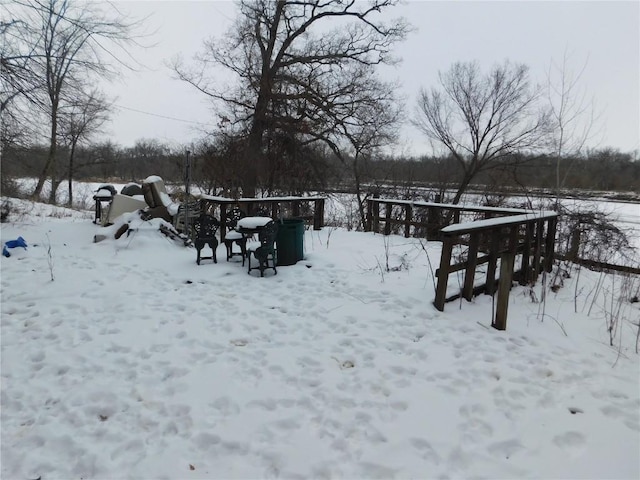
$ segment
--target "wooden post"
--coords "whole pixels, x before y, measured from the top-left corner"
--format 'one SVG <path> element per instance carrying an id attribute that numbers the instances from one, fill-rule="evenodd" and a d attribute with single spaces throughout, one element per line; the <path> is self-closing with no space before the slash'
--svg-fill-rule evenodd
<path id="1" fill-rule="evenodd" d="M 496 313 L 492 326 L 493 327 L 499 330 L 506 330 L 508 309 L 509 293 L 511 285 L 515 256 L 510 252 L 506 252 L 501 255 L 500 276 L 498 290 L 498 295 Z"/>
<path id="2" fill-rule="evenodd" d="M 385 222 L 384 235 L 390 235 L 391 231 L 391 215 L 393 207 L 393 203 L 391 203 L 387 202 L 385 206 L 386 207 L 385 212 Z"/>
<path id="3" fill-rule="evenodd" d="M 437 238 L 438 224 L 437 218 L 437 214 L 438 210 L 434 207 L 427 207 L 427 240 L 432 240 Z"/>
<path id="4" fill-rule="evenodd" d="M 373 207 L 374 209 L 374 200 L 370 199 L 367 199 L 367 207 L 366 218 L 365 231 L 369 232 L 372 231 Z"/>
<path id="5" fill-rule="evenodd" d="M 541 270 L 541 260 L 542 240 L 544 233 L 544 220 L 536 220 L 536 232 L 534 248 L 534 252 L 532 266 L 532 282 L 536 282 L 539 274 Z"/>
<path id="6" fill-rule="evenodd" d="M 576 229 L 571 232 L 570 237 L 570 244 L 569 249 L 567 253 L 567 258 L 570 260 L 575 260 L 578 256 L 581 238 L 581 233 L 580 229 Z"/>
<path id="7" fill-rule="evenodd" d="M 467 301 L 471 301 L 473 296 L 473 291 L 477 261 L 477 257 L 479 241 L 479 233 L 474 232 L 470 234 L 470 238 L 468 250 L 468 256 L 464 279 L 464 283 L 462 295 Z"/>
<path id="8" fill-rule="evenodd" d="M 300 213 L 300 202 L 297 200 L 292 202 L 292 217 L 299 217 Z"/>
<path id="9" fill-rule="evenodd" d="M 533 223 L 530 222 L 526 224 L 526 228 L 523 246 L 521 268 L 521 273 L 519 281 L 519 285 L 526 285 L 531 281 L 530 264 L 531 247 L 533 236 Z"/>
<path id="10" fill-rule="evenodd" d="M 320 230 L 324 225 L 324 199 L 316 199 L 314 202 L 314 207 L 313 230 Z"/>
<path id="11" fill-rule="evenodd" d="M 406 204 L 405 209 L 405 234 L 404 232 L 405 238 L 409 238 L 410 236 L 411 231 L 412 215 L 412 208 L 411 204 Z"/>
<path id="12" fill-rule="evenodd" d="M 508 248 L 509 252 L 513 254 L 514 258 L 517 251 L 518 241 L 518 235 L 519 225 L 513 225 L 509 227 L 509 243 Z"/>
<path id="13" fill-rule="evenodd" d="M 500 230 L 492 230 L 490 234 L 489 247 L 489 257 L 487 266 L 486 285 L 485 293 L 492 296 L 495 292 L 495 275 L 497 264 L 499 245 L 499 240 Z"/>
<path id="14" fill-rule="evenodd" d="M 548 219 L 548 224 L 546 242 L 545 248 L 544 265 L 546 272 L 549 273 L 552 271 L 555 251 L 555 239 L 557 224 L 557 216 L 552 218 Z"/>
<path id="15" fill-rule="evenodd" d="M 373 203 L 372 215 L 373 221 L 373 229 L 374 233 L 379 233 L 379 229 L 380 207 L 380 201 L 374 198 Z"/>
<path id="16" fill-rule="evenodd" d="M 443 240 L 440 264 L 440 266 L 436 273 L 438 280 L 436 290 L 436 296 L 434 302 L 434 306 L 440 311 L 444 311 L 444 303 L 445 305 L 447 287 L 453 244 L 453 237 L 445 237 Z"/>
<path id="17" fill-rule="evenodd" d="M 271 216 L 274 220 L 279 218 L 279 203 L 274 201 L 272 202 L 271 203 Z M 298 211 L 299 213 L 299 201 L 298 203 L 297 201 L 293 203 L 298 205 Z M 292 215 L 297 217 L 300 214 L 298 213 L 298 215 Z"/>

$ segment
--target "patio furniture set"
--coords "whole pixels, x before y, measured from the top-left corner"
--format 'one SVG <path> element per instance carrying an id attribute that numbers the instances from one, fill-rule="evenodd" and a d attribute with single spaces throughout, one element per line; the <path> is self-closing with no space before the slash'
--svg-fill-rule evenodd
<path id="1" fill-rule="evenodd" d="M 235 256 L 241 257 L 243 267 L 248 260 L 248 273 L 258 269 L 262 278 L 266 269 L 272 268 L 276 275 L 277 256 L 276 243 L 278 231 L 278 222 L 267 216 L 257 216 L 245 217 L 239 208 L 232 210 L 226 224 L 232 228 L 225 236 L 224 240 L 227 262 Z M 219 242 L 216 236 L 220 223 L 214 216 L 202 212 L 193 224 L 194 242 L 197 252 L 197 264 L 200 265 L 201 260 L 210 259 L 217 264 L 216 251 Z M 212 251 L 211 256 L 202 256 L 201 252 L 207 245 Z M 252 257 L 258 262 L 256 266 L 252 266 Z M 234 250 L 234 244 L 238 247 Z"/>
<path id="2" fill-rule="evenodd" d="M 313 225 L 319 229 L 323 223 L 322 215 L 324 199 L 312 197 L 307 198 L 295 197 L 234 200 L 221 197 L 201 195 L 198 201 L 180 203 L 173 200 L 167 192 L 164 182 L 160 177 L 153 175 L 146 178 L 141 185 L 127 184 L 119 195 L 113 186 L 104 184 L 97 189 L 94 199 L 96 203 L 94 223 L 104 226 L 112 225 L 121 214 L 138 211 L 143 221 L 159 217 L 169 224 L 160 225 L 160 231 L 173 239 L 183 241 L 185 245 L 193 243 L 197 251 L 196 264 L 208 259 L 217 264 L 216 249 L 221 241 L 225 244 L 228 262 L 234 257 L 241 257 L 243 267 L 248 259 L 248 273 L 259 269 L 261 277 L 270 268 L 277 274 L 276 266 L 292 265 L 303 258 L 305 217 L 300 216 L 300 201 L 313 202 L 317 210 L 313 215 Z M 292 204 L 293 218 L 283 218 L 279 206 L 280 202 Z M 128 223 L 116 232 L 115 239 L 120 238 L 125 233 L 131 233 Z M 203 251 L 208 246 L 211 250 L 211 255 L 203 256 Z M 98 237 L 106 238 L 102 235 L 95 235 L 94 242 Z M 252 266 L 252 257 L 258 263 Z M 103 202 L 109 206 L 103 210 Z M 214 215 L 219 211 L 219 219 Z"/>

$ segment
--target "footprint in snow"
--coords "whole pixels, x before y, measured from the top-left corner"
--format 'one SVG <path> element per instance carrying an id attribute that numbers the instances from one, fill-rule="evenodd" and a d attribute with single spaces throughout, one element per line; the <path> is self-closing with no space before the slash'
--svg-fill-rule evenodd
<path id="1" fill-rule="evenodd" d="M 571 452 L 575 452 L 579 451 L 583 447 L 586 442 L 586 439 L 584 435 L 578 432 L 573 431 L 569 431 L 560 435 L 556 435 L 553 439 L 553 443 L 564 450 Z"/>

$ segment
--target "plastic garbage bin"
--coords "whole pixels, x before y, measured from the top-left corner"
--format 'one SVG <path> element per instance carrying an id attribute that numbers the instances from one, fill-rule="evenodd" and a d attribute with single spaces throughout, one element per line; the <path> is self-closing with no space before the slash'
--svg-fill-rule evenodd
<path id="1" fill-rule="evenodd" d="M 293 265 L 304 258 L 304 219 L 288 218 L 290 219 L 283 219 L 279 221 L 277 239 L 277 266 L 284 266 Z"/>

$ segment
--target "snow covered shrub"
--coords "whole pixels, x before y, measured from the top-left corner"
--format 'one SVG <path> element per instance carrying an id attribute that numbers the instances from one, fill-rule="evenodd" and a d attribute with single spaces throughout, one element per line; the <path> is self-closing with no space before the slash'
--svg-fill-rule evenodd
<path id="1" fill-rule="evenodd" d="M 12 206 L 11 202 L 8 198 L 3 198 L 2 201 L 0 208 L 0 221 L 1 223 L 5 223 L 9 220 L 9 216 L 11 212 Z"/>
<path id="2" fill-rule="evenodd" d="M 605 212 L 597 205 L 591 205 L 588 209 L 583 207 L 579 208 L 573 208 L 561 207 L 557 236 L 558 251 L 570 260 L 578 258 L 602 262 L 607 262 L 619 264 L 632 259 L 636 253 L 630 244 L 628 232 L 616 224 L 611 215 Z"/>
<path id="3" fill-rule="evenodd" d="M 350 194 L 335 194 L 329 196 L 329 200 L 325 205 L 325 226 L 332 227 L 341 227 L 345 228 L 349 231 L 361 229 L 359 214 L 359 210 L 356 197 Z"/>
<path id="4" fill-rule="evenodd" d="M 1 183 L 0 188 L 3 196 L 8 197 L 14 197 L 19 198 L 21 193 L 19 186 L 15 179 L 6 175 L 2 175 L 0 178 Z"/>

